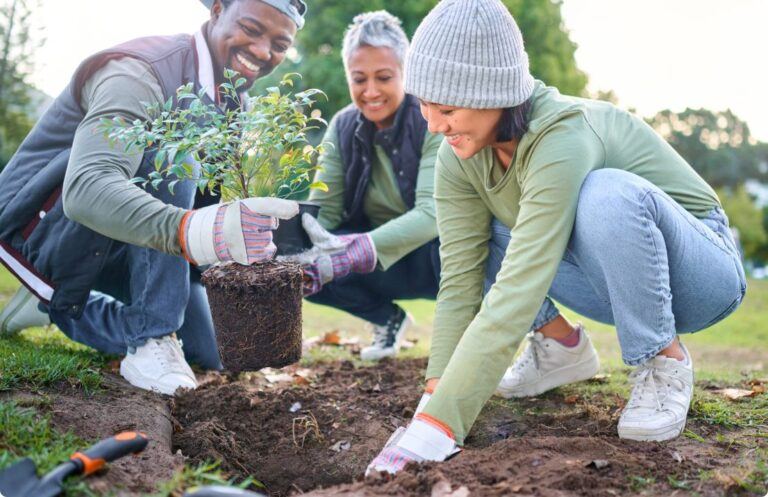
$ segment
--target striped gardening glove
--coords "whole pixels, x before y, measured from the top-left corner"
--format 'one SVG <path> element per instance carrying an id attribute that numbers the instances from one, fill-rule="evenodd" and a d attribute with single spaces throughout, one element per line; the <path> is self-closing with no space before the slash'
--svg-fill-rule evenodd
<path id="1" fill-rule="evenodd" d="M 393 474 L 403 469 L 410 462 L 443 461 L 462 451 L 457 445 L 451 429 L 439 420 L 425 413 L 418 413 L 407 428 L 401 427 L 396 430 L 390 438 L 385 446 L 369 465 L 366 471 L 366 476 L 375 471 L 387 472 Z"/>
<path id="2" fill-rule="evenodd" d="M 183 218 L 179 228 L 179 239 L 184 257 L 195 265 L 205 265 L 221 262 L 233 261 L 245 265 L 271 259 L 277 249 L 272 241 L 272 230 L 278 227 L 279 219 L 293 218 L 298 212 L 298 205 L 295 201 L 273 198 L 249 198 L 224 204 L 215 205 L 187 212 Z"/>
<path id="3" fill-rule="evenodd" d="M 312 248 L 302 253 L 287 257 L 284 259 L 302 264 L 304 272 L 304 295 L 308 296 L 319 292 L 324 284 L 347 275 L 351 272 L 364 273 L 370 273 L 375 269 L 377 260 L 375 247 L 368 233 L 341 235 L 335 235 L 324 229 L 314 217 L 305 213 L 302 217 L 302 224 L 305 230 L 313 244 Z"/>

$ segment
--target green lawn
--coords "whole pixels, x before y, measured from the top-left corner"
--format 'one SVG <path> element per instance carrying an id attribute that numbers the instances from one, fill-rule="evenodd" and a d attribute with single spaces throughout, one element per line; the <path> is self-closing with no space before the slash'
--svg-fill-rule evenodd
<path id="1" fill-rule="evenodd" d="M 742 372 L 768 373 L 768 280 L 750 280 L 745 301 L 735 313 L 714 326 L 701 332 L 683 337 L 693 356 L 699 376 L 738 374 Z M 363 342 L 370 340 L 370 334 L 364 322 L 337 310 L 305 302 L 304 311 L 304 329 L 308 337 L 336 329 L 345 336 L 359 336 Z M 561 309 L 570 320 L 583 322 L 588 329 L 598 351 L 605 369 L 613 369 L 623 366 L 614 328 L 582 317 L 566 309 Z M 417 340 L 416 347 L 405 352 L 406 356 L 428 354 L 435 302 L 422 300 L 400 302 L 416 318 L 417 326 L 407 337 Z"/>

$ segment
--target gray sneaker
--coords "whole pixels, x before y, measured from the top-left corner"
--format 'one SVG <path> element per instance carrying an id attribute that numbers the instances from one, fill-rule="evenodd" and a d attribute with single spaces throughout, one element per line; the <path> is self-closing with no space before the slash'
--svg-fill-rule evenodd
<path id="1" fill-rule="evenodd" d="M 37 297 L 30 292 L 25 286 L 21 286 L 0 313 L 0 336 L 9 336 L 15 334 L 24 329 L 34 327 L 46 326 L 50 324 L 50 318 L 47 314 L 39 310 L 38 305 L 39 301 Z"/>
<path id="2" fill-rule="evenodd" d="M 391 317 L 385 325 L 374 325 L 373 330 L 374 337 L 372 345 L 366 347 L 361 350 L 360 355 L 361 359 L 377 361 L 386 357 L 393 357 L 398 353 L 405 335 L 406 330 L 414 323 L 413 317 L 402 309 L 398 307 L 398 311 Z"/>

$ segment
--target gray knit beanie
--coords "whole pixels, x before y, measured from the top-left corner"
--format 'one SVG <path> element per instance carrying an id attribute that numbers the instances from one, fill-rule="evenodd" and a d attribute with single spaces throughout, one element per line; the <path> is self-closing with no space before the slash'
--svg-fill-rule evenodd
<path id="1" fill-rule="evenodd" d="M 415 32 L 407 58 L 405 69 L 405 91 L 425 101 L 445 105 L 481 109 L 514 107 L 524 102 L 532 95 L 534 81 L 529 71 L 528 57 L 525 51 L 521 32 L 507 8 L 498 0 L 442 0 L 424 19 Z"/>

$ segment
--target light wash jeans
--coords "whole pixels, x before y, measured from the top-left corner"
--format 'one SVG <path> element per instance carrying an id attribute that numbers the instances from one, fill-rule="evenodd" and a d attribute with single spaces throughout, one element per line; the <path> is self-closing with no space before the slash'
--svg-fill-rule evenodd
<path id="1" fill-rule="evenodd" d="M 581 189 L 574 227 L 565 253 L 553 283 L 532 327 L 536 330 L 559 315 L 550 297 L 582 315 L 594 320 L 615 325 L 624 362 L 629 365 L 641 365 L 669 345 L 677 334 L 702 330 L 725 318 L 739 306 L 746 292 L 746 278 L 725 212 L 716 207 L 703 219 L 697 219 L 649 181 L 623 170 L 601 169 L 588 175 Z M 486 292 L 494 282 L 510 239 L 510 229 L 494 218 L 491 227 L 490 253 L 487 265 Z"/>
<path id="2" fill-rule="evenodd" d="M 51 320 L 71 339 L 106 353 L 122 355 L 128 350 L 142 345 L 150 338 L 157 338 L 176 332 L 183 343 L 183 350 L 187 361 L 207 369 L 222 369 L 206 292 L 200 281 L 200 273 L 183 258 L 167 254 L 151 249 L 115 242 L 79 319 L 73 319 L 65 313 L 50 312 Z M 172 195 L 164 185 L 158 190 L 146 188 L 151 195 L 169 204 L 188 209 L 194 206 L 196 187 L 193 181 L 179 181 Z M 137 176 L 146 177 L 154 169 L 154 165 L 145 159 Z"/>

